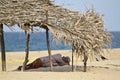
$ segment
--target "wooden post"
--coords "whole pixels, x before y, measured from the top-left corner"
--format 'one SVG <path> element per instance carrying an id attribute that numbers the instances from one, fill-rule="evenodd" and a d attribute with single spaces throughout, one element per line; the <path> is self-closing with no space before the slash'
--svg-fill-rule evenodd
<path id="1" fill-rule="evenodd" d="M 50 71 L 53 71 L 52 60 L 51 52 L 49 40 L 49 35 L 48 30 L 49 30 L 46 25 L 46 39 L 48 51 L 49 55 L 50 65 Z M 46 21 L 44 22 L 48 23 L 48 7 L 46 7 Z M 49 1 L 50 0 L 48 0 L 48 1 Z"/>
<path id="2" fill-rule="evenodd" d="M 86 72 L 87 68 L 87 62 L 88 58 L 84 52 L 84 72 Z"/>
<path id="3" fill-rule="evenodd" d="M 6 71 L 6 58 L 5 49 L 4 36 L 3 28 L 3 24 L 0 24 L 0 42 L 1 46 L 0 44 L 1 48 L 1 54 L 2 66 L 2 71 Z"/>
<path id="4" fill-rule="evenodd" d="M 29 42 L 30 34 L 26 31 L 25 30 L 26 38 L 26 48 L 25 52 L 26 50 L 25 60 L 23 64 L 23 71 L 25 71 L 26 65 L 27 64 L 29 60 L 28 61 L 29 53 Z"/>
<path id="5" fill-rule="evenodd" d="M 72 73 L 74 70 L 74 54 L 73 56 L 74 50 L 72 45 Z"/>
<path id="6" fill-rule="evenodd" d="M 49 41 L 49 36 L 48 29 L 46 29 L 46 38 L 48 51 L 49 55 L 50 65 L 50 71 L 53 71 L 52 61 L 52 57 L 51 52 Z"/>

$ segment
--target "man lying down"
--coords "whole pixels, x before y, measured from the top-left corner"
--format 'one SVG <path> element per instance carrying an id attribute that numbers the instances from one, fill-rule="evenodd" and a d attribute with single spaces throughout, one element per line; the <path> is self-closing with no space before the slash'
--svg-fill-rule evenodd
<path id="1" fill-rule="evenodd" d="M 46 57 L 41 57 L 36 59 L 36 60 L 29 64 L 25 66 L 25 68 L 26 70 L 31 69 L 33 69 L 41 67 L 50 67 L 50 65 L 49 56 L 44 56 Z M 56 55 L 52 55 L 52 65 L 55 66 L 59 66 L 70 65 L 70 59 L 67 55 L 66 57 L 61 55 L 62 54 L 54 54 Z M 19 70 L 23 69 L 22 68 L 22 66 L 20 66 L 16 69 Z"/>

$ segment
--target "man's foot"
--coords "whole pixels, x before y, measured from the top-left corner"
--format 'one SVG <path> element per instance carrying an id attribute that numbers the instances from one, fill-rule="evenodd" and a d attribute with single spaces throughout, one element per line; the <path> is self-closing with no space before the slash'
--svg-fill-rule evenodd
<path id="1" fill-rule="evenodd" d="M 20 71 L 21 71 L 22 66 L 20 66 L 16 69 Z"/>

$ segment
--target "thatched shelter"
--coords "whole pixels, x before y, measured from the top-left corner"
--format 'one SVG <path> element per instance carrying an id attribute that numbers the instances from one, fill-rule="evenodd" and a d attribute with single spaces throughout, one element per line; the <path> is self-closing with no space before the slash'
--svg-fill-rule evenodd
<path id="1" fill-rule="evenodd" d="M 62 8 L 62 7 L 52 4 L 50 0 L 11 0 L 3 1 L 5 0 L 0 0 L 0 21 L 1 27 L 0 25 L 1 33 L 1 43 L 3 43 L 4 39 L 2 29 L 3 25 L 1 24 L 7 24 L 5 25 L 11 26 L 15 24 L 18 24 L 21 29 L 25 30 L 26 34 L 26 56 L 24 64 L 25 66 L 27 63 L 27 62 L 29 51 L 28 45 L 29 43 L 29 31 L 34 31 L 34 27 L 37 26 L 46 29 L 46 36 L 48 45 L 48 51 L 50 58 L 50 63 L 52 63 L 51 60 L 51 54 L 48 36 L 48 30 L 50 30 L 53 36 L 53 41 L 54 39 L 57 43 L 58 42 L 61 40 L 63 40 L 67 45 L 71 45 L 73 48 L 73 52 L 77 53 L 78 56 L 83 56 L 84 58 L 84 64 L 86 67 L 87 58 L 92 55 L 99 55 L 105 43 L 106 44 L 108 45 L 110 42 L 110 35 L 104 28 L 104 24 L 102 18 L 102 16 L 97 13 L 93 10 L 87 10 L 85 13 L 81 14 L 78 12 L 77 12 Z M 3 67 L 5 64 L 5 60 L 4 56 L 5 52 L 3 44 L 0 45 L 3 47 L 1 47 L 3 55 Z M 85 67 L 85 69 L 84 72 L 86 69 Z"/>

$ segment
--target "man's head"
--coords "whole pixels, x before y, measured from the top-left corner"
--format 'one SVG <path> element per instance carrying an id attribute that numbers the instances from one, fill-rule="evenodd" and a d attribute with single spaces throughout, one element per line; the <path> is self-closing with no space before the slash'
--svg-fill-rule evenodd
<path id="1" fill-rule="evenodd" d="M 62 58 L 64 62 L 65 62 L 69 64 L 70 62 L 70 57 L 67 56 L 63 56 Z"/>

